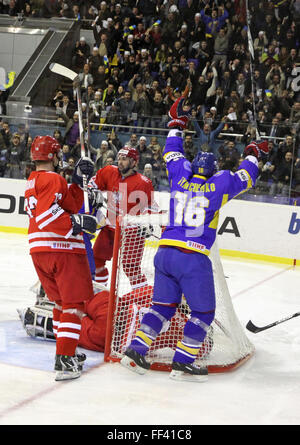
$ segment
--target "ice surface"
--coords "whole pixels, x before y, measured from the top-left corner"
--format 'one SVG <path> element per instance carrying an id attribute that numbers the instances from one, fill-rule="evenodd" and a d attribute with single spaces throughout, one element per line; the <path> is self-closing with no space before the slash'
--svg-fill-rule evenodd
<path id="1" fill-rule="evenodd" d="M 16 309 L 34 304 L 34 295 L 29 289 L 37 280 L 28 252 L 27 237 L 22 235 L 0 233 L 0 425 L 7 425 L 150 425 L 264 425 L 291 425 L 300 423 L 300 318 L 296 318 L 259 334 L 246 333 L 256 348 L 256 354 L 244 366 L 230 373 L 211 375 L 205 384 L 170 381 L 167 373 L 152 371 L 143 376 L 131 373 L 120 365 L 103 363 L 103 354 L 85 350 L 88 357 L 86 370 L 80 379 L 69 382 L 54 382 L 53 361 L 56 343 L 28 338 L 21 325 Z M 286 265 L 269 265 L 253 261 L 243 262 L 223 258 L 223 266 L 235 309 L 244 327 L 250 318 L 257 325 L 267 324 L 298 311 L 300 303 L 299 294 L 300 270 Z"/>

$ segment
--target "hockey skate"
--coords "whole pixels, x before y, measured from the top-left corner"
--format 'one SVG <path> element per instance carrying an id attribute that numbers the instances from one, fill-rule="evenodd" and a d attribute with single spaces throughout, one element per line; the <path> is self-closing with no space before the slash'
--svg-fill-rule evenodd
<path id="1" fill-rule="evenodd" d="M 170 374 L 170 378 L 174 380 L 183 381 L 199 382 L 200 383 L 206 381 L 208 378 L 208 371 L 206 367 L 197 367 L 196 365 L 192 364 L 176 362 L 172 362 L 172 370 Z"/>
<path id="2" fill-rule="evenodd" d="M 55 380 L 58 381 L 74 379 L 81 377 L 82 368 L 82 364 L 79 363 L 77 356 L 56 355 L 55 360 L 55 365 L 54 370 L 56 371 L 56 375 Z"/>
<path id="3" fill-rule="evenodd" d="M 120 360 L 121 365 L 127 368 L 132 371 L 142 375 L 145 374 L 150 367 L 150 365 L 141 354 L 130 348 L 127 348 L 124 357 Z"/>

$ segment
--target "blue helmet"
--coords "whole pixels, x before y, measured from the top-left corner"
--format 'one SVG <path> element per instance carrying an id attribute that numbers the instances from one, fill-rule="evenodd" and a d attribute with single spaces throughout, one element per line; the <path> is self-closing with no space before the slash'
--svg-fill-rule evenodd
<path id="1" fill-rule="evenodd" d="M 198 174 L 196 175 L 201 175 L 206 177 L 210 177 L 218 171 L 217 159 L 216 158 L 213 153 L 207 152 L 198 152 L 191 164 L 192 170 L 193 175 Z"/>

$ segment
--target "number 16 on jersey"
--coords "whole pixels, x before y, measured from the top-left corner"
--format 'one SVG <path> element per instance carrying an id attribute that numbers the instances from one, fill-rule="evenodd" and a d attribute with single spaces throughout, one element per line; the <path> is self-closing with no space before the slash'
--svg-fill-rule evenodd
<path id="1" fill-rule="evenodd" d="M 190 236 L 199 236 L 203 233 L 206 214 L 206 210 L 209 206 L 209 200 L 203 195 L 192 196 L 192 198 L 190 193 L 177 191 L 174 196 L 174 226 L 185 226 L 195 230 L 188 230 Z"/>

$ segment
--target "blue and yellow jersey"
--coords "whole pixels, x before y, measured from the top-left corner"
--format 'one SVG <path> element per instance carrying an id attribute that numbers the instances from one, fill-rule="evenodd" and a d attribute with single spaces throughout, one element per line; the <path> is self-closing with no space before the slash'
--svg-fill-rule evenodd
<path id="1" fill-rule="evenodd" d="M 241 164 L 238 171 L 234 173 L 228 170 L 220 171 L 208 179 L 203 176 L 192 174 L 191 164 L 184 156 L 182 137 L 170 136 L 170 131 L 163 154 L 167 169 L 171 193 L 169 213 L 169 221 L 159 243 L 161 245 L 174 246 L 202 253 L 208 255 L 215 240 L 219 217 L 219 209 L 230 200 L 251 188 L 255 183 L 258 173 L 257 159 L 249 155 Z"/>

